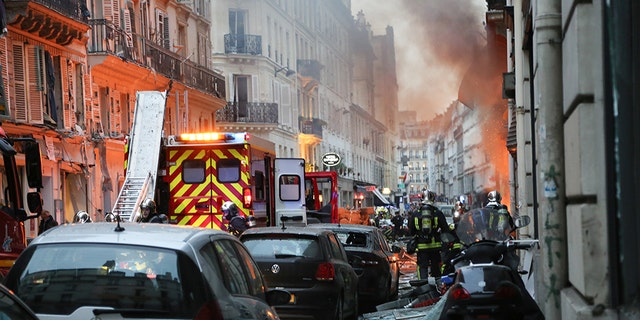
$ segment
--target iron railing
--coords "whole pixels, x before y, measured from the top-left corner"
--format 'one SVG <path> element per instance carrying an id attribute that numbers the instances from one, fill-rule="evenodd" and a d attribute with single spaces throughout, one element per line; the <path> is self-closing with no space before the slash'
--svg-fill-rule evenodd
<path id="1" fill-rule="evenodd" d="M 261 35 L 237 34 L 225 34 L 224 36 L 225 54 L 239 54 L 262 55 Z"/>
<path id="2" fill-rule="evenodd" d="M 323 133 L 323 127 L 324 121 L 316 118 L 308 119 L 310 118 L 299 118 L 299 129 L 301 133 L 306 134 L 311 134 L 316 136 L 322 139 Z"/>
<path id="3" fill-rule="evenodd" d="M 82 0 L 31 0 L 27 1 L 23 0 L 4 0 L 4 6 L 7 8 L 14 7 L 16 3 L 19 7 L 21 3 L 33 2 L 39 4 L 57 12 L 64 16 L 86 23 L 91 14 L 86 5 L 86 1 Z"/>
<path id="4" fill-rule="evenodd" d="M 225 107 L 216 111 L 216 122 L 227 122 L 250 123 L 257 123 L 278 124 L 278 103 L 262 103 L 240 102 L 228 102 Z"/>
<path id="5" fill-rule="evenodd" d="M 117 56 L 123 60 L 134 63 L 151 69 L 167 78 L 179 81 L 190 87 L 215 95 L 220 98 L 225 98 L 225 80 L 223 76 L 204 66 L 199 65 L 191 61 L 140 35 L 126 32 L 118 28 L 112 23 L 105 19 L 93 19 L 88 21 L 92 28 L 88 49 L 88 54 L 108 54 Z"/>

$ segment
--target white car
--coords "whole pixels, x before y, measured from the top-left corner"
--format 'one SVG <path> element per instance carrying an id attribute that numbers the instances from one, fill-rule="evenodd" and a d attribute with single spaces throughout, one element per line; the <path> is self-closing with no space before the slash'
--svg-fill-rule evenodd
<path id="1" fill-rule="evenodd" d="M 4 283 L 42 319 L 280 319 L 270 304 L 281 304 L 290 300 L 290 294 L 282 290 L 268 290 L 259 269 L 242 243 L 235 237 L 223 231 L 192 227 L 183 227 L 165 224 L 120 224 L 105 223 L 66 224 L 51 229 L 34 239 L 9 271 Z"/>

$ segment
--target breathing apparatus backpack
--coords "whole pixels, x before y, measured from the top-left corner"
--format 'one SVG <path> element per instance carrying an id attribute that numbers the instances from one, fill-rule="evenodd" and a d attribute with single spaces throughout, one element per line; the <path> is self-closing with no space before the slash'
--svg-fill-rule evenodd
<path id="1" fill-rule="evenodd" d="M 433 208 L 428 205 L 424 205 L 420 210 L 420 221 L 419 225 L 420 229 L 419 230 L 418 235 L 421 240 L 425 240 L 429 242 L 431 241 L 434 235 L 436 230 L 438 227 L 437 218 L 434 213 Z"/>

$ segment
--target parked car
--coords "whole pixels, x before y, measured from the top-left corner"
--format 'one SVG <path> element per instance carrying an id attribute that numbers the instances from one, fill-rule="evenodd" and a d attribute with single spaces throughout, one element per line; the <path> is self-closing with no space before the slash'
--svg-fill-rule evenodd
<path id="1" fill-rule="evenodd" d="M 435 203 L 434 205 L 440 209 L 443 213 L 446 219 L 448 225 L 454 224 L 453 223 L 453 215 L 455 210 L 455 206 L 453 204 L 441 203 Z"/>
<path id="2" fill-rule="evenodd" d="M 260 227 L 245 231 L 240 238 L 258 264 L 269 288 L 282 288 L 291 293 L 291 299 L 288 303 L 274 306 L 281 318 L 306 319 L 355 319 L 358 315 L 358 276 L 349 264 L 347 255 L 336 235 L 331 231 L 318 228 L 296 227 Z"/>
<path id="3" fill-rule="evenodd" d="M 124 224 L 104 223 L 65 224 L 49 230 L 32 241 L 7 274 L 3 283 L 28 305 L 42 319 L 215 319 L 279 319 L 271 304 L 280 304 L 289 300 L 290 294 L 281 290 L 266 290 L 267 286 L 250 254 L 237 238 L 223 231 L 163 224 Z"/>
<path id="4" fill-rule="evenodd" d="M 374 305 L 397 299 L 398 295 L 400 271 L 398 257 L 391 249 L 384 235 L 380 229 L 372 226 L 349 224 L 311 224 L 308 228 L 321 228 L 333 231 L 338 237 L 346 252 L 351 265 L 359 276 L 359 302 Z"/>
<path id="5" fill-rule="evenodd" d="M 18 297 L 5 286 L 0 284 L 0 319 L 31 320 L 38 320 L 36 314 Z"/>

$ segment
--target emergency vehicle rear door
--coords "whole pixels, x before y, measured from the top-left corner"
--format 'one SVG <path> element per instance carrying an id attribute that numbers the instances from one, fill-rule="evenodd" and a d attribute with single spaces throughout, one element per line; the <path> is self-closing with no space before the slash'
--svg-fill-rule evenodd
<path id="1" fill-rule="evenodd" d="M 286 217 L 285 225 L 306 225 L 306 212 L 304 192 L 304 175 L 305 161 L 301 158 L 276 158 L 274 162 L 275 190 L 275 219 L 277 225 L 281 225 L 281 217 Z"/>

